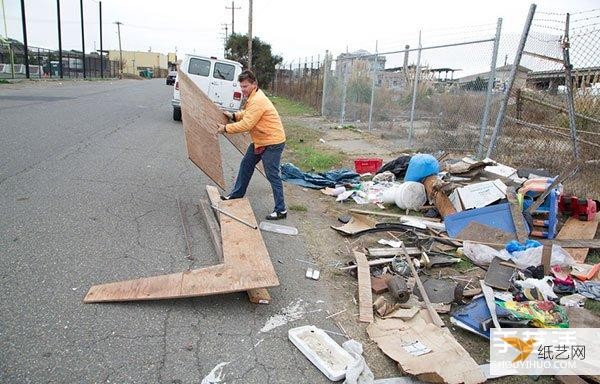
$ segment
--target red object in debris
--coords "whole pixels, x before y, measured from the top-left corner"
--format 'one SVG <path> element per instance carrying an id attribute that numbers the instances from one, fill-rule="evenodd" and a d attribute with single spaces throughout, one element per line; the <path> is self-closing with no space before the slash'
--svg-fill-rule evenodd
<path id="1" fill-rule="evenodd" d="M 381 167 L 384 161 L 380 158 L 357 158 L 354 162 L 356 172 L 360 174 L 369 173 L 376 173 Z"/>
<path id="2" fill-rule="evenodd" d="M 561 195 L 559 199 L 559 211 L 565 214 L 578 219 L 582 221 L 592 221 L 594 218 L 598 208 L 596 202 L 591 199 L 579 198 L 575 196 L 567 195 Z"/>

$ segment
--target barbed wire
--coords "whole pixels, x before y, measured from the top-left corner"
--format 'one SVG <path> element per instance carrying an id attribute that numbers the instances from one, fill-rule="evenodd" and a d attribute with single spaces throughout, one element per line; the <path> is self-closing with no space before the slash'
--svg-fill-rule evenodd
<path id="1" fill-rule="evenodd" d="M 571 23 L 576 23 L 589 20 L 596 19 L 600 18 L 600 14 L 595 16 L 580 19 L 570 20 Z"/>
<path id="2" fill-rule="evenodd" d="M 576 30 L 584 28 L 587 28 L 595 26 L 600 25 L 600 22 L 592 24 L 589 25 L 585 25 L 576 27 L 569 28 L 572 30 Z"/>

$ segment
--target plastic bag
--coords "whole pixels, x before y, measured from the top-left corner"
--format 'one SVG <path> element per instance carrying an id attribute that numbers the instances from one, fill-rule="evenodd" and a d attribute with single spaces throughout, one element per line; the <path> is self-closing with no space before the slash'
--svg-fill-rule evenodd
<path id="1" fill-rule="evenodd" d="M 558 305 L 551 301 L 527 301 L 523 302 L 509 301 L 503 302 L 499 301 L 495 304 L 507 310 L 518 319 L 527 320 L 531 320 L 531 324 L 536 327 L 543 328 L 567 328 L 569 327 L 567 314 L 566 313 L 564 307 Z"/>
<path id="2" fill-rule="evenodd" d="M 438 174 L 440 170 L 439 164 L 437 160 L 434 156 L 427 154 L 416 154 L 410 159 L 409 164 L 403 181 L 412 181 L 419 182 L 425 178 L 432 175 Z"/>
<path id="3" fill-rule="evenodd" d="M 353 362 L 349 364 L 346 370 L 346 378 L 344 382 L 346 384 L 372 384 L 374 381 L 374 376 L 362 355 L 363 351 L 363 348 L 361 343 L 355 340 L 348 340 L 341 345 L 354 358 Z"/>
<path id="4" fill-rule="evenodd" d="M 541 265 L 542 255 L 542 247 L 536 247 L 534 248 L 530 248 L 523 251 L 516 251 L 511 254 L 504 249 L 499 252 L 504 256 L 502 258 L 506 260 L 506 256 L 515 263 L 519 269 L 523 270 L 530 266 L 536 266 Z M 561 247 L 557 245 L 553 245 L 550 265 L 552 266 L 556 265 L 565 266 L 569 266 L 575 263 L 574 259 Z"/>
<path id="5" fill-rule="evenodd" d="M 488 266 L 491 262 L 494 257 L 498 257 L 509 261 L 510 257 L 488 246 L 481 244 L 465 241 L 463 244 L 463 251 L 464 255 L 468 258 L 475 264 L 481 266 Z"/>

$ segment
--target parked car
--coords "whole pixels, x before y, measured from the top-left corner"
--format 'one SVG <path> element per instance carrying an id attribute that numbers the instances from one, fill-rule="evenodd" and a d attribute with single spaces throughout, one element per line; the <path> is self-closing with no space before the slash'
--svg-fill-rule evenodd
<path id="1" fill-rule="evenodd" d="M 169 71 L 169 72 L 166 79 L 166 85 L 173 85 L 175 84 L 175 80 L 177 75 L 177 71 Z"/>
<path id="2" fill-rule="evenodd" d="M 186 54 L 183 59 L 180 68 L 182 72 L 186 73 L 193 82 L 221 109 L 232 112 L 239 110 L 241 105 L 242 95 L 241 88 L 237 80 L 237 78 L 242 71 L 242 65 L 235 61 L 195 55 Z M 173 119 L 177 121 L 181 121 L 181 105 L 179 85 L 179 77 L 176 76 L 172 102 L 173 110 Z"/>

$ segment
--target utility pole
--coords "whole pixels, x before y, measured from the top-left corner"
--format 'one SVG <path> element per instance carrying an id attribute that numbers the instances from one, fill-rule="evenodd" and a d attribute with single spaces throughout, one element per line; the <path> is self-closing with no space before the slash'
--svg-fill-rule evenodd
<path id="1" fill-rule="evenodd" d="M 234 13 L 236 9 L 241 9 L 241 7 L 235 7 L 235 3 L 234 0 L 232 0 L 232 2 L 231 7 L 224 7 L 227 9 L 231 9 L 232 14 L 232 18 L 231 25 L 232 26 L 231 33 L 233 34 L 235 33 L 234 26 Z"/>
<path id="2" fill-rule="evenodd" d="M 102 15 L 102 3 L 103 2 L 99 1 L 99 25 L 100 31 L 99 29 L 100 37 L 100 66 L 101 78 L 104 78 L 104 63 L 103 58 L 104 60 L 103 46 Z"/>
<path id="3" fill-rule="evenodd" d="M 60 0 L 57 0 L 57 12 L 58 32 L 58 36 L 59 58 L 59 75 L 62 80 L 63 77 L 63 59 L 62 42 L 61 23 L 60 4 Z"/>
<path id="4" fill-rule="evenodd" d="M 248 69 L 251 70 L 252 68 L 252 16 L 253 0 L 249 0 L 249 15 L 248 36 Z"/>
<path id="5" fill-rule="evenodd" d="M 114 24 L 116 24 L 118 28 L 118 36 L 119 44 L 120 62 L 120 73 L 122 77 L 123 71 L 123 65 L 122 52 L 121 43 L 120 26 L 122 23 L 118 21 L 114 22 Z"/>
<path id="6" fill-rule="evenodd" d="M 83 4 L 83 0 L 80 0 L 80 6 L 81 26 L 82 47 L 82 53 L 83 73 L 83 77 L 85 80 L 86 76 L 86 72 L 85 55 L 85 46 L 84 27 L 84 23 Z"/>
<path id="7" fill-rule="evenodd" d="M 224 58 L 226 53 L 226 48 L 228 37 L 228 24 L 222 24 L 222 28 L 223 27 L 225 31 L 224 36 L 224 48 L 223 46 L 224 52 Z"/>
<path id="8" fill-rule="evenodd" d="M 25 5 L 24 0 L 21 0 L 21 5 L 22 27 L 23 33 L 24 57 L 25 62 L 26 78 L 28 79 L 30 78 L 29 63 L 28 48 L 27 37 L 26 22 Z"/>
<path id="9" fill-rule="evenodd" d="M 7 40 L 7 42 L 11 64 L 11 75 L 13 79 L 15 78 L 14 69 L 14 56 L 12 50 L 11 44 L 8 41 L 7 27 L 6 20 L 6 14 L 3 0 L 0 0 L 0 4 L 2 5 L 3 16 L 4 22 L 4 33 L 5 37 Z"/>

